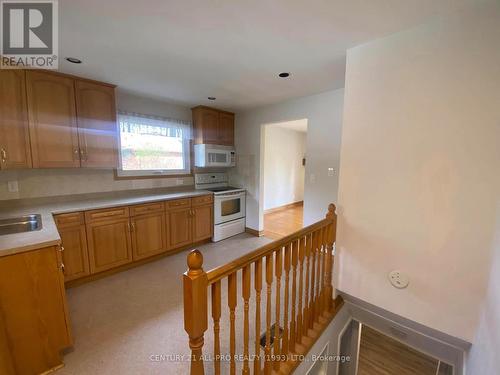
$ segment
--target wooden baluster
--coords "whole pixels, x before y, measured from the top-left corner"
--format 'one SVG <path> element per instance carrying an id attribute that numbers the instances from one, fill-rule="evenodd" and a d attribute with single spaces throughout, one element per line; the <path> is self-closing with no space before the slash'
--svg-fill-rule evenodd
<path id="1" fill-rule="evenodd" d="M 266 332 L 265 355 L 265 359 L 264 370 L 266 375 L 271 374 L 272 367 L 271 356 L 271 345 L 270 341 L 271 337 L 271 333 L 270 329 L 271 325 L 271 298 L 273 275 L 273 258 L 272 254 L 267 256 L 266 257 L 266 273 L 267 293 L 266 316 Z"/>
<path id="2" fill-rule="evenodd" d="M 228 304 L 230 312 L 230 374 L 235 375 L 236 371 L 235 358 L 235 321 L 235 311 L 237 304 L 237 271 L 228 276 Z"/>
<path id="3" fill-rule="evenodd" d="M 333 295 L 332 272 L 333 264 L 334 260 L 333 255 L 333 246 L 336 239 L 336 225 L 337 217 L 335 211 L 336 208 L 334 204 L 330 204 L 328 208 L 328 212 L 326 218 L 332 220 L 332 224 L 329 225 L 327 244 L 327 252 L 326 275 L 326 287 L 325 291 L 326 307 L 329 312 L 331 312 L 333 308 Z"/>
<path id="4" fill-rule="evenodd" d="M 302 342 L 303 318 L 303 264 L 305 252 L 305 237 L 299 238 L 299 252 L 298 256 L 299 264 L 299 289 L 298 296 L 299 294 L 298 304 L 297 327 L 296 341 L 300 343 Z"/>
<path id="5" fill-rule="evenodd" d="M 327 232 L 328 228 L 323 226 L 322 231 L 322 236 L 321 249 L 322 254 L 321 277 L 320 285 L 321 289 L 320 298 L 319 304 L 320 308 L 320 314 L 324 314 L 326 309 L 325 304 L 325 285 L 326 287 L 325 280 L 326 258 L 327 258 L 326 254 L 327 252 L 326 246 Z"/>
<path id="6" fill-rule="evenodd" d="M 315 300 L 316 296 L 315 291 L 315 280 L 316 270 L 317 236 L 317 231 L 312 233 L 312 245 L 311 252 L 312 256 L 311 273 L 310 299 L 309 314 L 309 326 L 311 329 L 314 327 L 314 323 L 316 311 L 315 306 Z"/>
<path id="7" fill-rule="evenodd" d="M 290 261 L 292 249 L 292 245 L 288 244 L 284 249 L 285 253 L 284 258 L 285 280 L 284 303 L 284 329 L 282 343 L 282 354 L 288 355 L 289 349 L 289 325 L 288 321 L 289 299 L 289 281 L 290 265 Z"/>
<path id="8" fill-rule="evenodd" d="M 244 301 L 244 358 L 242 374 L 250 374 L 249 365 L 249 309 L 250 287 L 250 265 L 243 268 L 242 277 L 242 294 Z"/>
<path id="9" fill-rule="evenodd" d="M 289 344 L 289 348 L 290 352 L 295 352 L 296 330 L 296 282 L 297 266 L 298 250 L 299 242 L 295 240 L 292 244 L 292 265 L 293 269 L 292 276 L 292 295 L 291 312 L 290 335 Z"/>
<path id="10" fill-rule="evenodd" d="M 280 357 L 280 339 L 279 335 L 280 319 L 280 290 L 281 286 L 282 266 L 282 248 L 278 248 L 275 253 L 275 265 L 276 287 L 276 302 L 275 307 L 276 313 L 276 317 L 274 337 L 274 369 L 279 371 L 280 363 L 279 359 Z"/>
<path id="11" fill-rule="evenodd" d="M 221 367 L 220 360 L 220 328 L 221 306 L 221 285 L 220 280 L 211 285 L 212 309 L 213 326 L 214 336 L 214 370 L 216 375 L 219 375 Z"/>
<path id="12" fill-rule="evenodd" d="M 304 307 L 303 326 L 303 334 L 306 335 L 309 328 L 309 298 L 310 276 L 310 257 L 312 245 L 312 234 L 308 234 L 306 237 L 306 247 L 305 251 L 306 267 L 306 271 L 305 294 Z"/>
<path id="13" fill-rule="evenodd" d="M 254 370 L 254 374 L 259 375 L 261 371 L 260 358 L 260 347 L 261 313 L 261 301 L 262 279 L 262 260 L 260 259 L 255 262 L 255 269 L 254 286 L 256 294 L 256 299 L 255 322 L 255 347 Z"/>
<path id="14" fill-rule="evenodd" d="M 318 322 L 321 312 L 320 307 L 321 293 L 321 289 L 320 289 L 322 281 L 321 278 L 322 250 L 321 252 L 322 234 L 321 228 L 318 232 L 316 252 L 317 256 L 317 261 L 316 280 L 315 309 L 315 318 Z"/>
<path id="15" fill-rule="evenodd" d="M 202 267 L 203 263 L 203 255 L 197 250 L 192 250 L 187 257 L 188 270 L 183 276 L 184 315 L 184 327 L 189 336 L 189 345 L 192 352 L 192 357 L 190 371 L 190 375 L 204 375 L 204 368 L 202 356 L 202 350 L 204 343 L 204 333 L 207 329 L 208 325 L 208 313 L 207 298 L 208 278 Z"/>

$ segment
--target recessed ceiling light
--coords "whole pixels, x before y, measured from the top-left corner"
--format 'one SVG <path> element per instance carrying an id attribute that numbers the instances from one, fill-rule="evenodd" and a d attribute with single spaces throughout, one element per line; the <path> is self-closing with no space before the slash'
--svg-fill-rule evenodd
<path id="1" fill-rule="evenodd" d="M 209 98 L 208 96 L 208 100 L 212 100 L 212 101 L 216 100 L 216 97 L 214 97 L 210 96 Z"/>
<path id="2" fill-rule="evenodd" d="M 281 78 L 286 78 L 290 76 L 290 73 L 286 72 L 282 72 L 281 74 L 280 72 L 278 76 Z"/>
<path id="3" fill-rule="evenodd" d="M 82 62 L 83 61 L 77 58 L 72 57 L 68 57 L 64 59 L 68 60 L 66 61 L 76 64 L 81 64 Z"/>

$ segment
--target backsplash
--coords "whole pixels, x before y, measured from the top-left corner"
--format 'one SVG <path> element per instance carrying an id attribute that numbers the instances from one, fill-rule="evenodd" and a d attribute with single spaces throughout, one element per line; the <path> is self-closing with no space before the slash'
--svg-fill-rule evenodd
<path id="1" fill-rule="evenodd" d="M 57 196 L 79 194 L 131 190 L 171 187 L 185 187 L 194 185 L 194 177 L 172 178 L 138 179 L 128 180 L 115 180 L 113 171 L 109 170 L 95 170 L 89 169 L 77 168 L 75 169 L 37 169 L 27 170 L 5 171 L 0 172 L 0 200 Z M 18 181 L 18 192 L 8 192 L 8 181 Z M 177 186 L 178 179 L 184 183 Z"/>

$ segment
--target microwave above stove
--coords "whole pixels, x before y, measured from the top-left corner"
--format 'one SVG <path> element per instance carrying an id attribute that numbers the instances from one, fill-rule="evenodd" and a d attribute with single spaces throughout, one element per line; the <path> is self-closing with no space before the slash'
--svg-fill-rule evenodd
<path id="1" fill-rule="evenodd" d="M 234 147 L 230 146 L 219 145 L 205 144 L 196 144 L 194 146 L 195 166 L 203 168 L 206 167 L 234 167 L 236 164 L 236 156 L 235 152 Z"/>

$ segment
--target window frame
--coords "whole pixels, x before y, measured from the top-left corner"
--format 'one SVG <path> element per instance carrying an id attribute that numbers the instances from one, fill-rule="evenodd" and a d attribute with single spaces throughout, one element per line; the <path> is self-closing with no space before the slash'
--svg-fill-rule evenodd
<path id="1" fill-rule="evenodd" d="M 190 122 L 156 116 L 137 113 L 133 113 L 124 111 L 117 111 L 117 126 L 118 166 L 115 170 L 115 179 L 139 179 L 156 178 L 179 177 L 185 177 L 192 176 L 192 141 L 191 143 L 192 125 Z M 140 118 L 153 119 L 168 122 L 180 123 L 189 128 L 189 132 L 188 137 L 183 138 L 183 151 L 185 168 L 181 169 L 164 169 L 142 170 L 122 170 L 122 153 L 121 142 L 120 119 L 123 115 L 128 116 L 132 116 Z"/>

